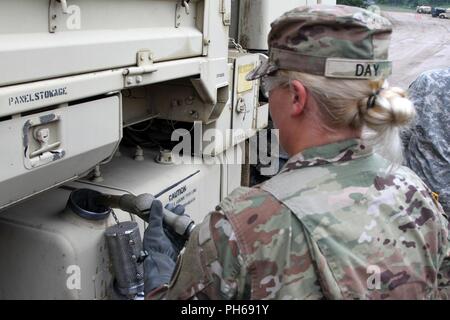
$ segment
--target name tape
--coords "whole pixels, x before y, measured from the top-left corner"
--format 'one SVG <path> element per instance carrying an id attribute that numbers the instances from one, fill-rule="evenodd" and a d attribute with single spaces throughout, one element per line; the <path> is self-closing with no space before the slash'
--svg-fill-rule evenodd
<path id="1" fill-rule="evenodd" d="M 387 60 L 353 60 L 332 58 L 328 58 L 326 62 L 325 71 L 325 77 L 336 78 L 361 79 L 376 79 L 388 77 L 392 72 L 392 62 Z"/>

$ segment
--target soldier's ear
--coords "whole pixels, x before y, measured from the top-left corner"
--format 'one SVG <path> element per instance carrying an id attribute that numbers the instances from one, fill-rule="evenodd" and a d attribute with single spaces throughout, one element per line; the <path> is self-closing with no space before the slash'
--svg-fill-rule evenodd
<path id="1" fill-rule="evenodd" d="M 292 100 L 292 104 L 291 115 L 294 116 L 298 116 L 302 114 L 303 113 L 306 106 L 307 96 L 307 91 L 303 84 L 300 81 L 296 80 L 292 80 L 291 82 Z"/>

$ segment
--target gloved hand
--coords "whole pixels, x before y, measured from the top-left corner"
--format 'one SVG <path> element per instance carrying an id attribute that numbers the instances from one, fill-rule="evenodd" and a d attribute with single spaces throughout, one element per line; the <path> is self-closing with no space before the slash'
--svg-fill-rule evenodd
<path id="1" fill-rule="evenodd" d="M 143 249 L 147 251 L 148 255 L 144 262 L 144 290 L 146 294 L 159 287 L 170 282 L 171 277 L 175 267 L 175 263 L 179 252 L 174 247 L 164 231 L 163 226 L 163 209 L 162 204 L 159 200 L 155 200 L 152 204 L 149 217 L 148 226 L 144 233 L 143 245 Z"/>
<path id="2" fill-rule="evenodd" d="M 170 240 L 173 246 L 174 251 L 176 251 L 178 256 L 180 251 L 184 248 L 187 239 L 185 238 L 173 231 L 173 229 L 165 224 L 163 224 L 163 227 L 165 232 L 167 236 Z M 189 215 L 185 214 L 185 210 L 184 206 L 180 205 L 174 206 L 174 205 L 170 203 L 164 207 L 166 208 L 166 209 L 180 216 L 184 215 L 189 217 Z"/>

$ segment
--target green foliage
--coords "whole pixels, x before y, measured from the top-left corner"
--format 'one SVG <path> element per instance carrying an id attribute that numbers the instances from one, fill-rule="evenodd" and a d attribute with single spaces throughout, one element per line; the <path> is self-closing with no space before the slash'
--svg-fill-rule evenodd
<path id="1" fill-rule="evenodd" d="M 348 5 L 350 6 L 363 7 L 364 1 L 362 0 L 337 0 L 336 4 Z"/>

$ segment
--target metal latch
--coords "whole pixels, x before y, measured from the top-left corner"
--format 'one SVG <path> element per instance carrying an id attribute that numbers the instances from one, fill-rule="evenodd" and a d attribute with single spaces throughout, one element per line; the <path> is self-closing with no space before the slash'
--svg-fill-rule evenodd
<path id="1" fill-rule="evenodd" d="M 245 100 L 241 97 L 240 96 L 236 104 L 236 109 L 235 109 L 237 114 L 243 114 L 243 121 L 245 121 L 246 115 L 248 113 L 250 113 L 250 111 L 247 107 Z"/>
<path id="2" fill-rule="evenodd" d="M 65 14 L 69 14 L 69 12 L 67 2 L 66 0 L 58 0 L 56 1 L 60 3 L 62 8 L 62 12 Z"/>
<path id="3" fill-rule="evenodd" d="M 151 51 L 145 50 L 146 51 L 141 51 L 137 53 L 137 67 L 131 67 L 124 70 L 123 74 L 125 77 L 125 87 L 130 87 L 142 85 L 143 81 L 143 76 L 146 74 L 152 73 L 157 71 L 157 67 L 153 63 L 153 55 Z"/>
<path id="4" fill-rule="evenodd" d="M 40 142 L 40 148 L 32 152 L 31 151 L 30 157 L 35 157 L 44 153 L 55 149 L 59 147 L 62 144 L 58 141 L 53 143 L 49 143 L 50 135 L 50 129 L 46 127 L 42 127 L 44 128 L 38 128 L 34 130 L 33 135 L 35 139 L 39 144 Z"/>
<path id="5" fill-rule="evenodd" d="M 61 144 L 60 139 L 60 116 L 53 114 L 50 114 L 26 121 L 23 127 L 24 166 L 28 169 L 32 169 L 60 159 L 65 156 L 65 151 L 60 148 Z"/>
<path id="6" fill-rule="evenodd" d="M 186 8 L 185 9 L 186 15 L 189 15 L 190 13 L 190 9 L 189 4 L 190 0 L 182 0 L 182 5 L 181 3 L 182 7 Z"/>

